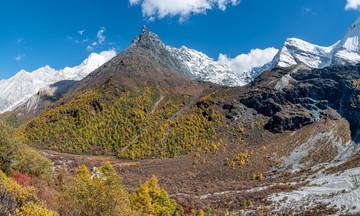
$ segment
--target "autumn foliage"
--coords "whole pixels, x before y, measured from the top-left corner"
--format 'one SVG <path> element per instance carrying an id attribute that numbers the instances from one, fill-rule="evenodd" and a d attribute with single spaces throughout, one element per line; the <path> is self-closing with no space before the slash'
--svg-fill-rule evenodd
<path id="1" fill-rule="evenodd" d="M 159 186 L 157 178 L 153 175 L 148 181 L 141 185 L 139 187 L 131 196 L 131 203 L 139 210 L 146 215 L 161 215 L 165 216 L 182 215 L 183 211 L 182 207 L 178 205 L 175 201 L 171 199 L 166 191 Z"/>
<path id="2" fill-rule="evenodd" d="M 12 176 L 12 177 L 19 185 L 24 186 L 28 186 L 29 184 L 29 177 L 23 174 L 19 171 L 15 171 Z"/>
<path id="3" fill-rule="evenodd" d="M 94 173 L 91 173 L 86 166 L 80 166 L 78 170 L 75 178 L 70 185 L 62 198 L 64 205 L 61 211 L 62 215 L 74 215 L 91 216 L 100 215 L 104 216 L 123 215 L 135 216 L 139 214 L 133 209 L 130 203 L 129 195 L 122 184 L 120 177 L 109 163 L 99 168 L 98 172 Z"/>
<path id="4" fill-rule="evenodd" d="M 147 87 L 133 92 L 124 92 L 118 97 L 105 100 L 103 90 L 93 90 L 80 93 L 70 101 L 53 109 L 48 110 L 34 119 L 20 130 L 18 134 L 26 143 L 63 152 L 82 154 L 114 154 L 120 158 L 154 158 L 174 157 L 196 151 L 216 151 L 222 143 L 216 135 L 216 127 L 222 120 L 215 107 L 207 96 L 194 103 L 189 95 L 175 94 L 161 95 L 160 91 L 154 87 Z"/>

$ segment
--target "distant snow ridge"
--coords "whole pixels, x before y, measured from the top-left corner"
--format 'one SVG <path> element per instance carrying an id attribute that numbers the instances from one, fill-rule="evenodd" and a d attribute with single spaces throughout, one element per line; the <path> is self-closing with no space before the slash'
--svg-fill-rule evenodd
<path id="1" fill-rule="evenodd" d="M 178 49 L 173 47 L 167 46 L 167 50 L 180 62 L 187 67 L 188 71 L 197 79 L 204 81 L 208 81 L 214 83 L 222 85 L 231 86 L 242 86 L 248 83 L 237 74 L 227 65 L 217 62 L 203 53 L 183 46 Z"/>
<path id="2" fill-rule="evenodd" d="M 206 81 L 228 86 L 241 86 L 245 85 L 253 80 L 263 72 L 278 67 L 288 67 L 301 64 L 309 68 L 323 68 L 332 65 L 352 65 L 360 63 L 360 16 L 351 26 L 345 34 L 343 39 L 328 47 L 318 46 L 296 38 L 290 38 L 286 40 L 283 46 L 275 56 L 272 61 L 260 67 L 251 69 L 251 70 L 239 73 L 235 72 L 230 66 L 229 64 L 221 64 L 220 61 L 215 61 L 204 54 L 195 50 L 190 49 L 184 46 L 179 49 L 170 46 L 166 46 L 167 50 L 188 70 L 195 79 Z"/>
<path id="3" fill-rule="evenodd" d="M 99 54 L 95 53 L 90 54 L 88 58 L 83 61 L 80 65 L 73 67 L 66 67 L 60 70 L 56 70 L 48 66 L 43 67 L 36 70 L 32 72 L 28 72 L 23 69 L 14 76 L 7 80 L 0 80 L 0 113 L 14 110 L 18 106 L 26 101 L 35 94 L 41 89 L 46 87 L 54 83 L 64 80 L 80 80 L 109 60 L 116 55 L 115 51 L 109 50 L 111 51 L 104 51 Z"/>
<path id="4" fill-rule="evenodd" d="M 299 39 L 293 38 L 287 39 L 285 43 L 281 49 L 278 53 L 274 58 L 272 62 L 262 68 L 262 71 L 276 67 L 287 67 L 299 64 L 303 64 L 311 68 L 323 68 L 332 65 L 352 65 L 356 64 L 360 62 L 360 17 L 352 25 L 345 34 L 342 40 L 338 41 L 334 45 L 327 47 L 323 47 L 315 45 Z"/>
<path id="5" fill-rule="evenodd" d="M 284 45 L 279 52 L 274 58 L 273 62 L 275 62 L 273 66 L 286 67 L 296 65 L 301 63 L 311 68 L 322 68 L 330 65 L 332 58 L 332 51 L 335 45 L 330 47 L 323 47 L 311 44 L 305 41 L 299 39 L 293 38 L 289 38 L 291 39 L 287 39 Z"/>

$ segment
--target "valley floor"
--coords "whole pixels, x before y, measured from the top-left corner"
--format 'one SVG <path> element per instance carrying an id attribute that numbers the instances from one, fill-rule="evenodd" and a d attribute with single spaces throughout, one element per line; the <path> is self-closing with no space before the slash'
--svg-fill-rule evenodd
<path id="1" fill-rule="evenodd" d="M 307 126 L 295 132 L 287 132 L 279 136 L 263 131 L 261 126 L 254 126 L 250 133 L 244 137 L 245 143 L 251 139 L 251 143 L 225 147 L 217 153 L 197 154 L 192 154 L 171 159 L 124 160 L 111 156 L 77 155 L 67 154 L 46 150 L 41 150 L 58 168 L 65 163 L 72 174 L 80 164 L 85 164 L 89 167 L 97 167 L 109 161 L 123 177 L 123 182 L 129 191 L 134 191 L 138 185 L 144 182 L 153 175 L 157 176 L 160 184 L 169 192 L 170 196 L 187 209 L 211 208 L 223 213 L 226 210 L 241 215 L 257 215 L 261 210 L 270 214 L 282 213 L 297 213 L 309 215 L 325 215 L 332 214 L 343 208 L 342 213 L 356 212 L 358 201 L 353 202 L 343 207 L 343 202 L 355 193 L 353 184 L 346 179 L 351 178 L 352 174 L 343 173 L 337 174 L 336 167 L 341 167 L 341 164 L 329 166 L 340 153 L 345 151 L 345 143 L 340 142 L 350 137 L 345 133 L 341 133 L 341 129 L 347 126 L 345 121 L 336 121 L 324 120 L 316 124 Z M 240 152 L 249 152 L 249 156 L 243 165 L 239 165 L 238 161 L 232 159 Z M 319 175 L 320 171 L 328 170 L 332 168 L 336 173 L 327 175 Z M 336 186 L 333 190 L 338 194 L 333 196 L 329 189 Z M 346 197 L 339 196 L 344 189 Z M 308 134 L 317 134 L 309 138 Z M 333 179 L 339 179 L 332 184 Z M 341 202 L 335 199 L 344 199 Z M 303 203 L 308 203 L 304 208 Z M 261 118 L 255 121 L 261 122 Z M 324 131 L 319 133 L 313 131 Z M 319 166 L 312 166 L 319 163 Z"/>

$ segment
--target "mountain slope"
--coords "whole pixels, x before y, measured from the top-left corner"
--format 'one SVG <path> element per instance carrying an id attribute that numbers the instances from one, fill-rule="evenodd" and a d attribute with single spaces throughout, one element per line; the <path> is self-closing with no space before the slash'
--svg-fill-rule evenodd
<path id="1" fill-rule="evenodd" d="M 142 31 L 141 36 L 126 50 L 90 74 L 74 86 L 46 111 L 42 113 L 23 128 L 22 132 L 27 142 L 32 143 L 39 147 L 74 153 L 101 154 L 108 154 L 123 158 L 173 157 L 202 149 L 214 150 L 221 143 L 216 135 L 215 126 L 221 123 L 222 118 L 218 115 L 217 111 L 206 97 L 220 89 L 216 84 L 193 81 L 182 75 L 181 71 L 175 70 L 178 65 L 163 45 L 149 32 Z"/>
<path id="2" fill-rule="evenodd" d="M 57 71 L 48 66 L 43 67 L 36 70 L 31 73 L 23 70 L 18 73 L 13 77 L 7 80 L 0 80 L 0 113 L 3 113 L 7 111 L 11 111 L 21 104 L 24 103 L 41 89 L 46 87 L 54 83 L 64 80 L 80 80 L 97 68 L 106 62 L 116 54 L 112 51 L 108 51 L 98 54 L 94 53 L 90 54 L 88 58 L 79 65 L 71 68 L 67 67 L 63 69 Z"/>

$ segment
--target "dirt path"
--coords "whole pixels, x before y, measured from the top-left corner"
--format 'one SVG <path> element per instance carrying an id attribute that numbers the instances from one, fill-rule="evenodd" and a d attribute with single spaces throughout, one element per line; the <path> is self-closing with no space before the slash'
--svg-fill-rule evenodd
<path id="1" fill-rule="evenodd" d="M 153 114 L 156 110 L 158 106 L 162 101 L 164 98 L 165 97 L 161 95 L 160 99 L 157 101 L 153 107 L 153 108 L 150 113 L 151 114 Z"/>
<path id="2" fill-rule="evenodd" d="M 178 118 L 176 117 L 183 113 L 194 105 L 199 98 L 199 96 L 194 96 L 191 100 L 187 105 L 183 107 L 178 111 L 171 116 L 169 120 L 170 122 L 170 124 L 174 122 L 175 118 Z M 171 127 L 169 126 L 166 132 L 163 137 L 163 139 L 162 139 L 165 144 L 166 142 L 166 141 L 170 133 L 171 129 Z"/>
<path id="3" fill-rule="evenodd" d="M 119 169 L 121 171 L 125 167 L 135 166 L 141 163 L 138 161 L 131 160 L 119 159 L 114 156 L 98 155 L 78 155 L 58 152 L 50 150 L 38 150 L 41 152 L 49 159 L 53 162 L 56 169 L 66 164 L 67 169 L 73 174 L 79 166 L 84 164 L 91 168 L 92 167 L 97 167 L 102 165 L 107 162 L 111 163 L 114 167 Z"/>

